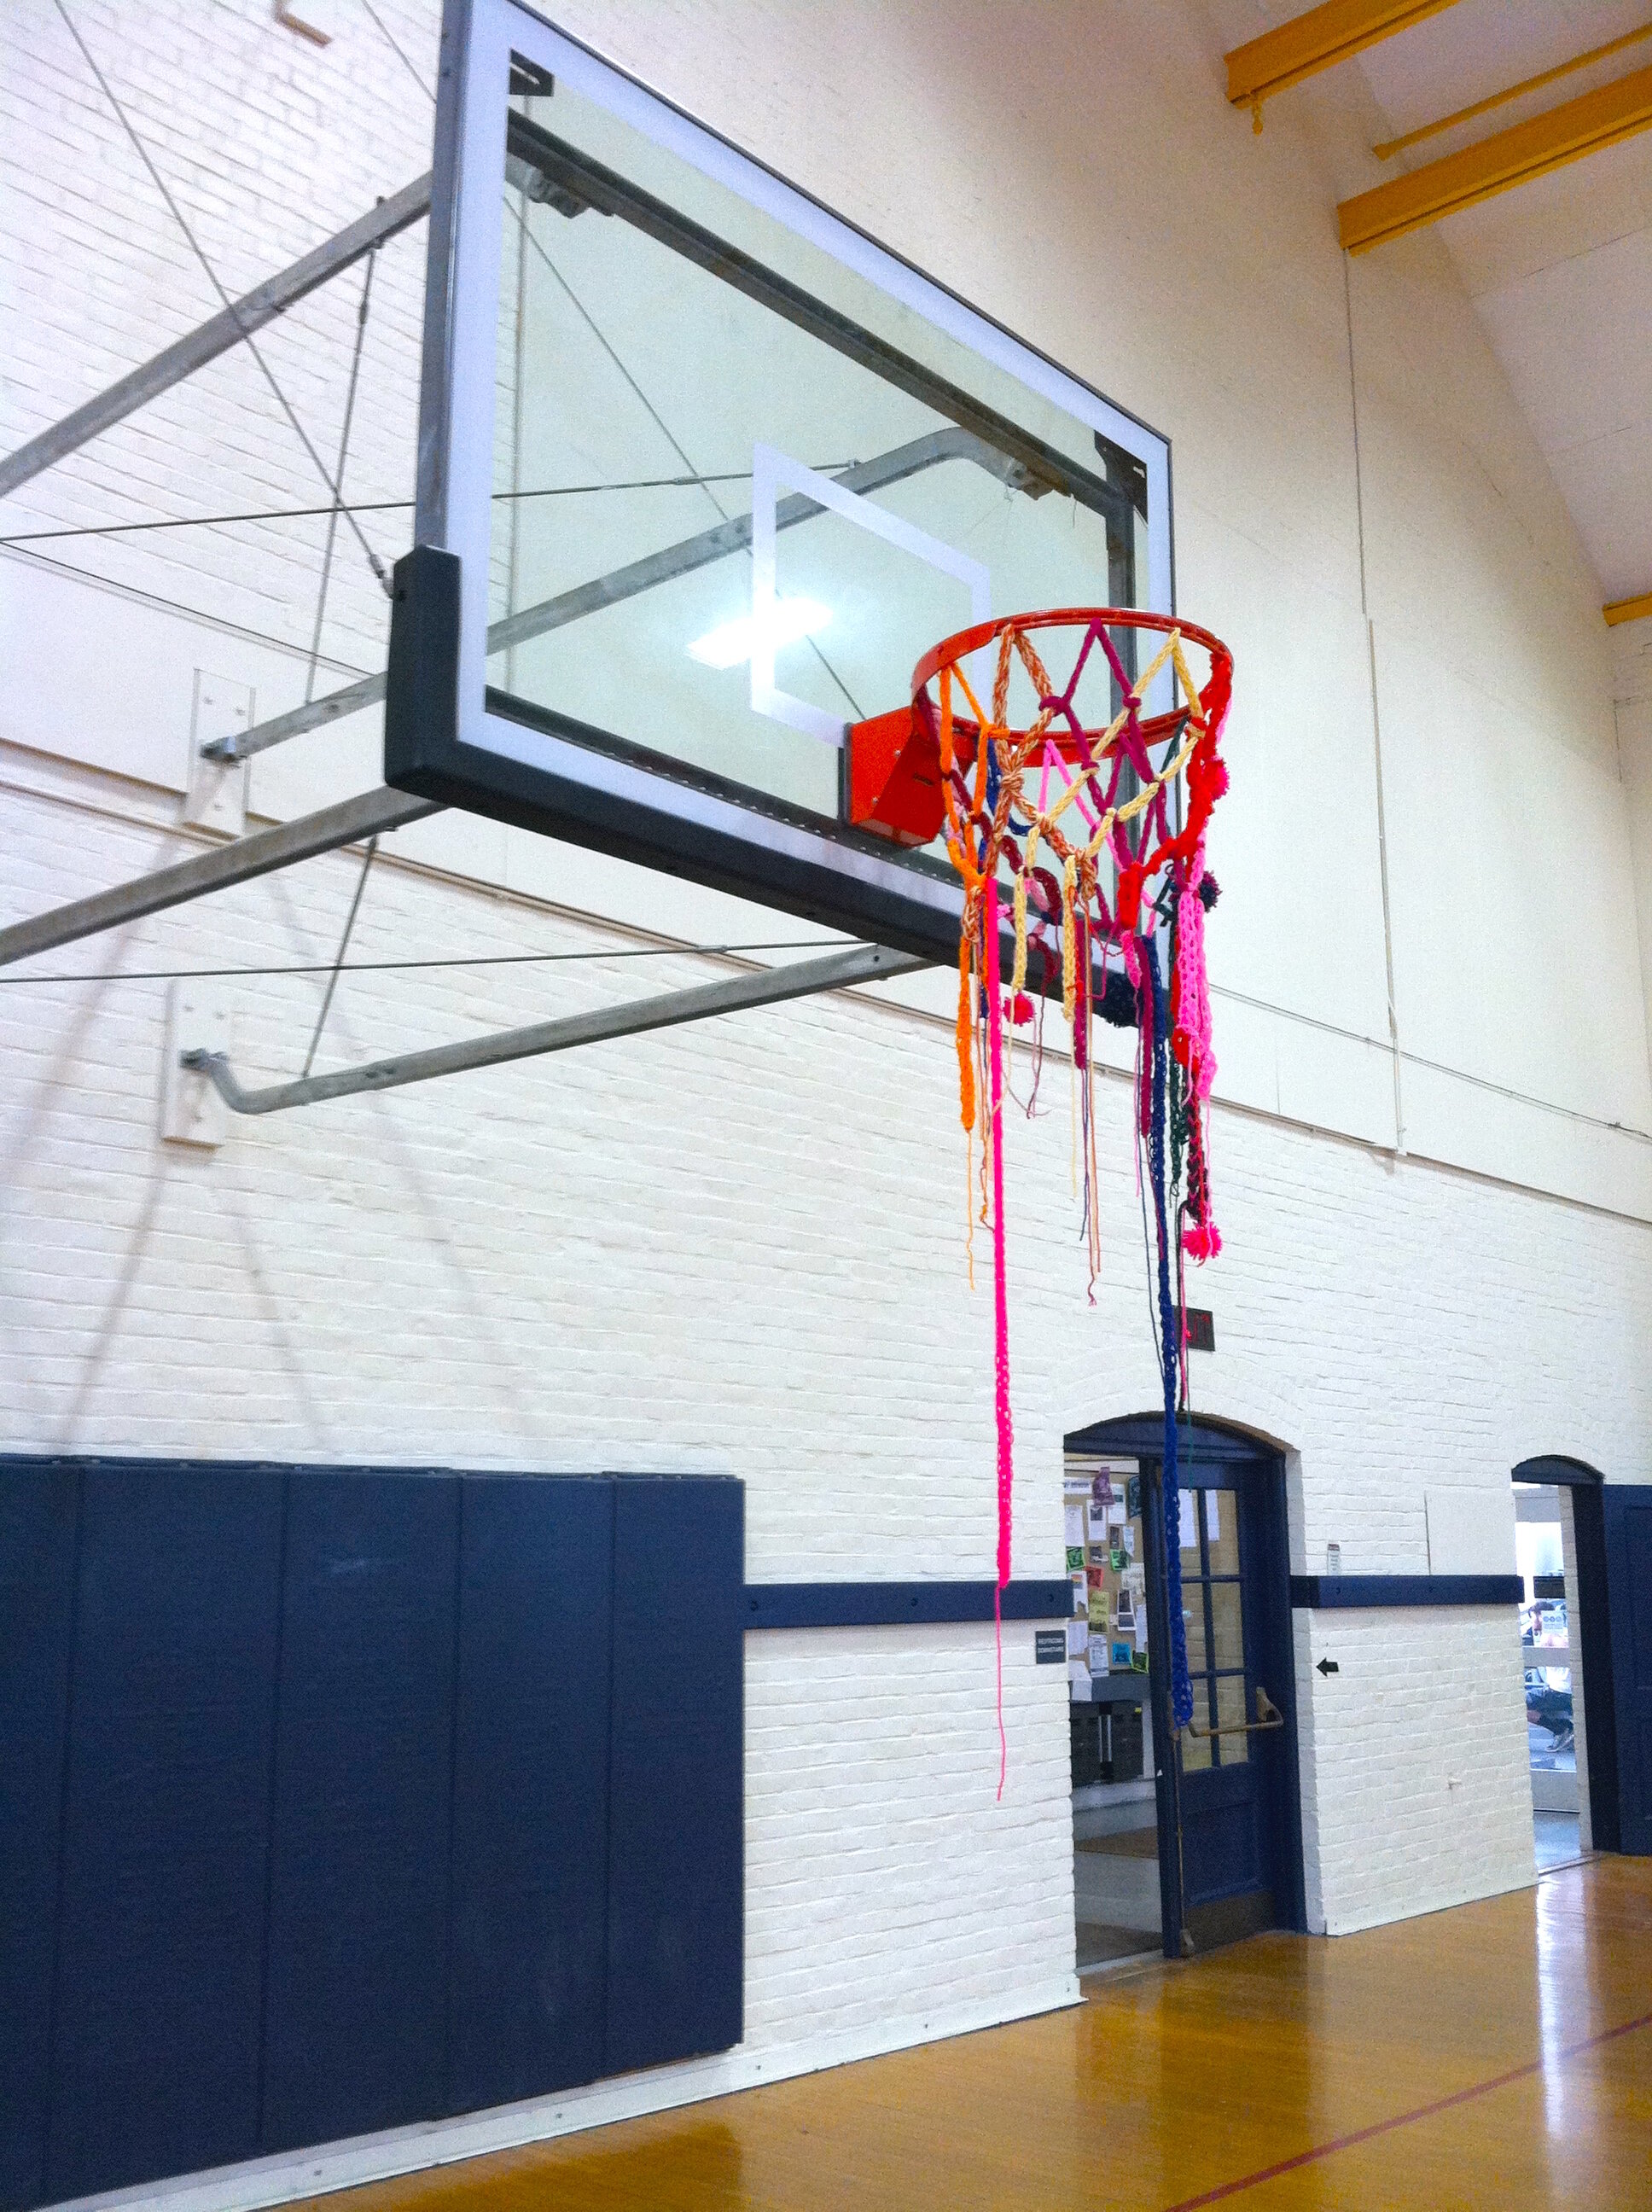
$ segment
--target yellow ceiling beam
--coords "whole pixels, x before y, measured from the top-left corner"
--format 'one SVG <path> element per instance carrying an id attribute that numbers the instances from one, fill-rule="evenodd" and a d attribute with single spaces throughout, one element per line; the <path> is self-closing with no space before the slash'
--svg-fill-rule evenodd
<path id="1" fill-rule="evenodd" d="M 1340 204 L 1339 210 L 1341 243 L 1351 253 L 1360 253 L 1652 128 L 1652 68 L 1646 67 Z"/>
<path id="2" fill-rule="evenodd" d="M 1227 97 L 1233 106 L 1251 108 L 1254 130 L 1261 130 L 1261 102 L 1442 10 L 1455 0 L 1326 0 L 1324 3 L 1278 26 L 1226 54 Z"/>
<path id="3" fill-rule="evenodd" d="M 1652 616 L 1652 591 L 1640 596 L 1607 604 L 1601 609 L 1607 626 L 1614 626 Z"/>

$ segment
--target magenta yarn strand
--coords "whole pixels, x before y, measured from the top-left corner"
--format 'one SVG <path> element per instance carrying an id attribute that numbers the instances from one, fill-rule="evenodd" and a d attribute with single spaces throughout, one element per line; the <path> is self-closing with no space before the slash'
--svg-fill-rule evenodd
<path id="1" fill-rule="evenodd" d="M 1007 1747 L 1003 1714 L 1001 1629 L 1001 1593 L 1010 1579 L 1013 1441 L 1010 1396 L 1005 1232 L 1002 1143 L 1003 1023 L 999 927 L 999 886 L 994 878 L 986 886 L 984 920 L 989 1076 L 988 1125 L 991 1133 L 996 1389 L 998 1539 L 994 1607 L 998 1723 L 1000 1739 L 1000 1770 L 998 1794 L 1001 1799 L 1007 1765 Z"/>

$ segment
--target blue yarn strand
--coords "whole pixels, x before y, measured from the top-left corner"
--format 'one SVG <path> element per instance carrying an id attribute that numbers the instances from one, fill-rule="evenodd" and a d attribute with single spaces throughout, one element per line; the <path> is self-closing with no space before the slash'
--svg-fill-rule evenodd
<path id="1" fill-rule="evenodd" d="M 1153 1000 L 1154 1032 L 1149 1071 L 1150 1095 L 1149 1166 L 1156 1218 L 1161 1361 L 1165 1426 L 1162 1480 L 1173 1717 L 1178 1727 L 1187 1727 L 1193 1719 L 1193 1704 L 1187 1660 L 1180 1556 L 1180 1498 L 1177 1419 L 1180 1329 L 1171 1279 L 1166 1170 L 1166 1127 L 1170 1075 L 1168 989 L 1151 939 L 1143 939 L 1140 946 Z"/>

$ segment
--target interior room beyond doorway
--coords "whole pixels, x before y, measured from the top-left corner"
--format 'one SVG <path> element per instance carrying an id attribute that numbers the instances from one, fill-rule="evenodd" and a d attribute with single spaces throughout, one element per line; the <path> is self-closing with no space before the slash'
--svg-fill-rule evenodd
<path id="1" fill-rule="evenodd" d="M 1068 1451 L 1065 1469 L 1065 1534 L 1073 1609 L 1068 1639 L 1072 1791 L 1076 1961 L 1080 1973 L 1161 1948 L 1163 1929 L 1152 1703 L 1149 1679 L 1143 1486 L 1138 1461 Z"/>
<path id="2" fill-rule="evenodd" d="M 1582 1665 L 1582 1616 L 1572 1492 L 1563 1484 L 1515 1481 L 1516 1566 L 1522 1581 L 1521 1658 L 1532 1796 L 1535 1860 L 1540 1869 L 1573 1861 L 1592 1849 Z"/>

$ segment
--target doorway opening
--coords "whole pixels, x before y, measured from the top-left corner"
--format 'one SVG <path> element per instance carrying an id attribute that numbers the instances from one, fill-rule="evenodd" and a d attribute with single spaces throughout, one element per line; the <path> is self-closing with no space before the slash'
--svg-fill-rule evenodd
<path id="1" fill-rule="evenodd" d="M 1615 1838 L 1616 1796 L 1609 1712 L 1610 1674 L 1606 1638 L 1605 1545 L 1600 1477 L 1592 1470 L 1561 1458 L 1524 1461 L 1515 1470 L 1516 1569 L 1521 1578 L 1521 1662 L 1532 1796 L 1535 1862 L 1540 1871 L 1576 1861 Z"/>
<path id="2" fill-rule="evenodd" d="M 1145 1585 L 1146 1564 L 1141 1470 L 1136 1459 L 1067 1449 L 1064 1473 L 1064 1524 L 1073 1611 L 1067 1633 L 1072 1763 L 1076 1959 L 1081 1974 L 1162 1948 L 1163 1937 L 1157 1785 Z"/>
<path id="3" fill-rule="evenodd" d="M 1066 1557 L 1074 1605 L 1068 1644 L 1072 1763 L 1076 1956 L 1081 1973 L 1154 1948 L 1175 1958 L 1273 1926 L 1304 1926 L 1284 1468 L 1279 1455 L 1256 1439 L 1199 1420 L 1180 1431 L 1181 1499 L 1176 1534 L 1194 1715 L 1190 1730 L 1175 1731 L 1170 1715 L 1162 1424 L 1151 1415 L 1098 1425 L 1066 1437 Z"/>

